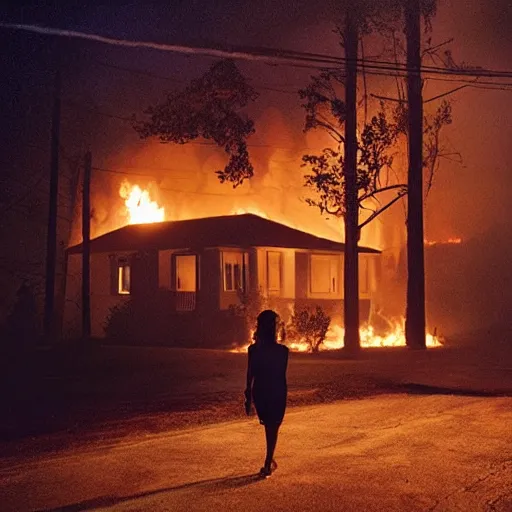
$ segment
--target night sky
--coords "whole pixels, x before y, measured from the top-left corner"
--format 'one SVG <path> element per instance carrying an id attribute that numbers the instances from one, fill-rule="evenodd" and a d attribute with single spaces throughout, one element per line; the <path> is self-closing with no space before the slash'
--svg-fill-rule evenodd
<path id="1" fill-rule="evenodd" d="M 153 174 L 161 187 L 172 189 L 176 212 L 192 199 L 182 193 L 231 194 L 215 182 L 214 171 L 219 159 L 211 149 L 198 146 L 177 148 L 140 142 L 128 121 L 121 119 L 136 114 L 202 73 L 214 62 L 212 58 L 124 48 L 0 29 L 0 98 L 2 114 L 0 129 L 0 156 L 2 191 L 0 196 L 1 282 L 12 293 L 14 279 L 41 272 L 37 267 L 44 244 L 54 52 L 56 46 L 64 50 L 62 126 L 60 243 L 64 248 L 75 235 L 69 209 L 70 196 L 77 187 L 71 181 L 85 149 L 92 149 L 95 167 Z M 264 46 L 330 54 L 341 53 L 335 33 L 336 2 L 276 1 L 192 1 L 166 2 L 123 2 L 113 7 L 106 2 L 29 2 L 0 6 L 0 19 L 5 22 L 33 24 L 90 32 L 120 38 L 195 45 Z M 428 239 L 445 239 L 452 236 L 483 240 L 503 238 L 503 243 L 494 243 L 495 278 L 499 280 L 510 254 L 509 190 L 512 185 L 512 157 L 509 151 L 512 91 L 479 89 L 464 89 L 452 95 L 454 123 L 446 132 L 446 145 L 462 155 L 463 163 L 443 162 L 426 205 L 426 232 Z M 303 138 L 303 114 L 296 91 L 305 84 L 314 70 L 241 61 L 240 67 L 261 95 L 250 111 L 256 120 L 256 133 L 251 140 L 256 167 L 256 180 L 241 191 L 254 192 L 272 182 L 279 196 L 289 180 L 299 182 L 301 170 L 292 177 L 267 162 L 271 161 L 293 166 L 304 147 L 314 144 L 314 137 Z M 508 0 L 440 0 L 438 14 L 434 21 L 434 41 L 455 40 L 450 46 L 455 61 L 492 69 L 512 69 L 512 35 L 512 3 Z M 116 196 L 120 176 L 99 172 L 93 185 L 94 230 L 112 223 L 111 198 Z M 428 82 L 425 98 L 453 88 L 454 84 Z M 220 200 L 214 196 L 195 196 L 213 210 Z M 382 81 L 374 82 L 374 89 L 393 93 L 393 85 Z M 297 211 L 291 201 L 280 206 L 282 215 Z M 370 38 L 366 52 L 371 55 L 379 51 Z M 7 293 L 0 307 L 4 309 L 10 299 Z M 403 210 L 392 219 L 403 222 Z M 393 244 L 397 240 L 378 240 L 382 244 Z"/>

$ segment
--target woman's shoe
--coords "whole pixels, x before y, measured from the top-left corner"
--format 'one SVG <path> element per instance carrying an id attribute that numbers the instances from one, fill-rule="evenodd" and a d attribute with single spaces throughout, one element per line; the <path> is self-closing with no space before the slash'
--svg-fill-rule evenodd
<path id="1" fill-rule="evenodd" d="M 266 478 L 271 476 L 272 472 L 272 470 L 271 469 L 266 467 L 262 467 L 259 472 L 259 476 L 262 478 Z"/>
<path id="2" fill-rule="evenodd" d="M 259 476 L 262 478 L 266 478 L 271 476 L 272 474 L 277 468 L 278 467 L 276 461 L 273 459 L 268 467 L 266 465 L 260 469 Z"/>

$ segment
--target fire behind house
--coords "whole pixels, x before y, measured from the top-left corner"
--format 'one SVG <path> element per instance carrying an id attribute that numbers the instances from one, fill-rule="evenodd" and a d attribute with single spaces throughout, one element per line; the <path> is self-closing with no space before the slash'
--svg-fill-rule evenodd
<path id="1" fill-rule="evenodd" d="M 123 336 L 139 342 L 218 346 L 244 342 L 240 315 L 236 315 L 236 309 L 247 305 L 246 296 L 277 309 L 285 321 L 294 308 L 320 306 L 336 323 L 341 324 L 343 291 L 342 280 L 344 244 L 321 238 L 251 214 L 244 214 L 177 221 L 129 225 L 94 239 L 91 243 L 91 302 L 93 335 L 99 337 L 113 333 L 116 314 L 125 328 Z M 360 250 L 360 303 L 363 321 L 368 318 L 372 291 L 375 287 L 379 251 L 363 246 Z M 80 273 L 81 249 L 80 244 L 68 250 L 68 299 L 79 292 L 80 279 L 71 277 Z M 79 318 L 68 309 L 65 321 L 68 330 L 79 327 L 72 322 Z"/>
<path id="2" fill-rule="evenodd" d="M 95 337 L 106 337 L 121 343 L 182 345 L 189 346 L 246 347 L 250 339 L 248 324 L 262 308 L 270 307 L 277 310 L 286 323 L 295 312 L 319 307 L 332 319 L 323 348 L 340 348 L 343 343 L 343 243 L 317 236 L 242 210 L 234 215 L 167 221 L 165 209 L 152 199 L 148 190 L 123 182 L 118 192 L 125 202 L 128 225 L 96 237 L 91 243 L 91 310 L 92 332 Z M 392 321 L 381 317 L 379 333 L 372 324 L 379 316 L 375 298 L 381 275 L 381 251 L 368 247 L 359 247 L 359 282 L 361 322 L 361 341 L 363 346 L 404 346 L 403 319 Z M 67 280 L 64 319 L 64 332 L 67 337 L 79 335 L 81 326 L 81 245 L 75 245 L 67 250 Z M 309 346 L 299 340 L 287 341 L 294 350 L 306 350 Z M 433 336 L 427 334 L 427 344 L 434 347 L 440 343 Z"/>

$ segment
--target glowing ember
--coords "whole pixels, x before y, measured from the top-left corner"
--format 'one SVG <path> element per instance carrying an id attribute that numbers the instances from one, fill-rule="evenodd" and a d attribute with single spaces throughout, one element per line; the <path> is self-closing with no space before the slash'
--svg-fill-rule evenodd
<path id="1" fill-rule="evenodd" d="M 161 222 L 165 220 L 165 211 L 163 207 L 160 207 L 156 201 L 152 201 L 148 190 L 142 189 L 137 185 L 132 185 L 126 180 L 120 185 L 119 194 L 125 200 L 125 204 L 129 220 L 129 224 L 137 224 Z"/>
<path id="2" fill-rule="evenodd" d="M 386 334 L 380 335 L 375 333 L 375 329 L 371 326 L 361 327 L 360 332 L 361 348 L 390 347 L 405 347 L 406 345 L 404 326 L 403 320 L 394 325 Z M 333 325 L 328 330 L 325 341 L 320 347 L 320 351 L 341 349 L 344 345 L 344 328 L 338 325 Z M 300 352 L 307 352 L 310 350 L 307 342 L 287 340 L 285 344 L 293 351 Z M 426 344 L 428 348 L 436 348 L 442 346 L 442 338 L 435 334 L 427 334 L 426 339 Z M 230 350 L 233 352 L 246 352 L 250 342 L 243 346 Z"/>
<path id="3" fill-rule="evenodd" d="M 462 238 L 458 237 L 454 237 L 452 238 L 448 238 L 447 240 L 439 241 L 431 241 L 425 240 L 424 243 L 427 246 L 431 246 L 449 244 L 453 244 L 457 245 L 462 243 Z"/>

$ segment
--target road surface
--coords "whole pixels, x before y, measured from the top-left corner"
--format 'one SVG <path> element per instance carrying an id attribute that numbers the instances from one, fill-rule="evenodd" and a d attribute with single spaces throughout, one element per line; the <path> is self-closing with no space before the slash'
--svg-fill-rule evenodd
<path id="1" fill-rule="evenodd" d="M 36 510 L 195 511 L 421 511 L 512 512 L 512 397 L 403 394 L 295 408 L 289 411 L 283 424 L 276 455 L 279 467 L 270 479 L 260 480 L 255 475 L 263 462 L 264 440 L 262 428 L 254 418 L 177 431 L 109 444 L 102 444 L 51 454 L 35 454 L 31 457 L 3 459 L 0 463 L 0 508 L 3 512 Z"/>

